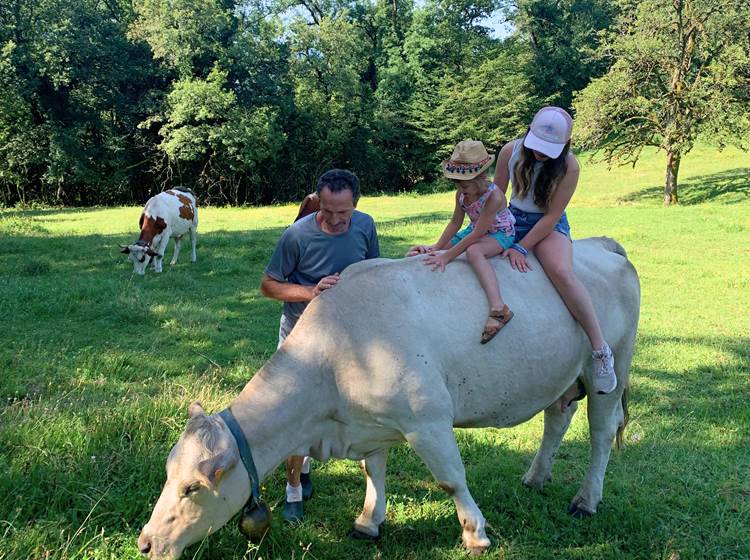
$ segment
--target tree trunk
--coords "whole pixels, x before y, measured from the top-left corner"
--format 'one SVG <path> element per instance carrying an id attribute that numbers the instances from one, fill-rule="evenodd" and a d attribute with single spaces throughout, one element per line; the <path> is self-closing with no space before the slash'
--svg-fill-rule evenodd
<path id="1" fill-rule="evenodd" d="M 678 202 L 677 189 L 677 183 L 681 157 L 681 153 L 678 151 L 668 150 L 668 157 L 666 173 L 666 181 L 664 195 L 664 205 L 677 204 Z"/>

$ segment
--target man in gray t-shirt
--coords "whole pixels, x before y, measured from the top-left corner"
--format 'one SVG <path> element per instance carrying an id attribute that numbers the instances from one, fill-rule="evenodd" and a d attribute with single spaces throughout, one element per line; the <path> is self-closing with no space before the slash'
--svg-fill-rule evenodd
<path id="1" fill-rule="evenodd" d="M 278 243 L 263 276 L 260 288 L 264 295 L 284 302 L 279 331 L 279 347 L 289 334 L 309 302 L 322 292 L 335 286 L 338 281 L 340 272 L 353 263 L 379 256 L 378 239 L 373 218 L 355 209 L 359 196 L 359 179 L 347 170 L 332 169 L 319 178 L 316 190 L 320 201 L 320 210 L 296 222 L 285 231 Z M 312 495 L 312 486 L 309 476 L 309 459 L 295 456 L 287 459 L 287 486 L 283 517 L 291 522 L 301 520 L 303 513 L 303 501 Z"/>

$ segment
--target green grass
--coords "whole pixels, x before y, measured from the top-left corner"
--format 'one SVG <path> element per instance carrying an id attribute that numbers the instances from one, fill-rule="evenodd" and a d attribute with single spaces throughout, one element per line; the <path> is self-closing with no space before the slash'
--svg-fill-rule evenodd
<path id="1" fill-rule="evenodd" d="M 202 210 L 197 264 L 182 261 L 159 276 L 135 277 L 116 244 L 134 240 L 140 207 L 0 211 L 0 492 L 0 559 L 138 559 L 135 540 L 163 484 L 165 457 L 184 426 L 188 403 L 199 398 L 208 410 L 220 410 L 274 351 L 280 305 L 260 296 L 257 284 L 278 236 L 297 211 L 293 205 L 259 208 Z M 576 237 L 607 234 L 624 244 L 642 279 L 642 309 L 637 351 L 632 370 L 631 417 L 623 451 L 612 455 L 598 516 L 582 521 L 569 518 L 564 510 L 580 483 L 587 464 L 588 446 L 584 403 L 563 443 L 554 471 L 555 479 L 541 495 L 519 484 L 541 438 L 541 417 L 511 430 L 457 431 L 471 488 L 490 525 L 491 558 L 506 559 L 635 559 L 750 558 L 750 320 L 750 154 L 699 147 L 682 163 L 681 207 L 661 207 L 662 157 L 647 153 L 638 167 L 608 171 L 583 159 L 583 178 L 569 212 Z M 307 520 L 299 528 L 284 527 L 276 510 L 273 532 L 260 547 L 249 546 L 232 525 L 186 552 L 187 559 L 280 558 L 464 559 L 454 507 L 413 453 L 404 445 L 392 451 L 388 478 L 388 514 L 384 537 L 377 545 L 350 541 L 346 535 L 362 504 L 365 484 L 352 461 L 332 461 L 315 469 L 316 496 L 307 506 Z M 434 241 L 451 213 L 451 192 L 364 198 L 359 207 L 377 218 L 384 255 L 397 257 L 412 243 Z M 280 471 L 264 485 L 273 507 L 283 496 L 283 479 Z"/>

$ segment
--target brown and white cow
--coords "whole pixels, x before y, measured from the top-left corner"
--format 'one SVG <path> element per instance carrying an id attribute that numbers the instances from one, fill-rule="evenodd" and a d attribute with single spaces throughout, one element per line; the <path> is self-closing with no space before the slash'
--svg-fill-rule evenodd
<path id="1" fill-rule="evenodd" d="M 175 242 L 174 253 L 170 264 L 174 265 L 177 261 L 180 250 L 182 237 L 189 231 L 191 239 L 191 263 L 196 261 L 197 226 L 198 222 L 196 200 L 192 192 L 186 189 L 175 188 L 160 193 L 149 199 L 140 218 L 140 238 L 132 245 L 121 245 L 122 253 L 128 254 L 134 265 L 134 271 L 142 276 L 153 257 L 154 272 L 162 272 L 163 257 L 170 238 L 174 238 Z"/>

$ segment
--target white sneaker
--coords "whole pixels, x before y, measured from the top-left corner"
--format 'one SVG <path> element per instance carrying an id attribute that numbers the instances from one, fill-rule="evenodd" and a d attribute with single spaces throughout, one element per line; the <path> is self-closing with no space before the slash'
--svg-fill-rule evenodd
<path id="1" fill-rule="evenodd" d="M 592 352 L 592 357 L 594 361 L 594 369 L 593 384 L 595 391 L 599 394 L 607 394 L 613 391 L 617 385 L 617 380 L 614 368 L 614 358 L 610 347 L 606 344 L 600 349 Z"/>

